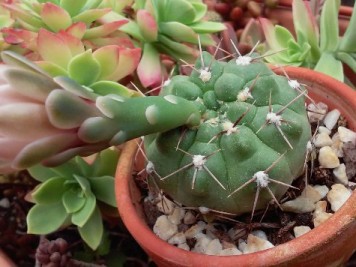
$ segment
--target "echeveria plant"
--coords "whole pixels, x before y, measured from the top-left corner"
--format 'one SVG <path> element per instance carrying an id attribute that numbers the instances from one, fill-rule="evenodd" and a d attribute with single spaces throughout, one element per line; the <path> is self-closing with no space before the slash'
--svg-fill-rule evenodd
<path id="1" fill-rule="evenodd" d="M 339 37 L 338 12 L 340 5 L 340 0 L 326 0 L 321 11 L 319 25 L 307 1 L 293 0 L 293 20 L 296 34 L 296 38 L 285 28 L 279 25 L 273 26 L 271 22 L 266 19 L 261 18 L 261 23 L 266 39 L 267 44 L 270 50 L 268 52 L 282 51 L 271 56 L 265 57 L 267 61 L 274 63 L 301 66 L 311 68 L 329 75 L 339 80 L 344 81 L 343 64 L 347 64 L 356 73 L 356 48 L 355 44 L 356 40 L 356 12 L 353 12 L 348 28 L 343 36 Z"/>
<path id="2" fill-rule="evenodd" d="M 118 156 L 118 150 L 107 149 L 98 154 L 95 160 L 90 164 L 80 157 L 75 158 L 58 167 L 48 168 L 38 165 L 30 168 L 29 171 L 32 176 L 41 183 L 30 193 L 30 198 L 35 204 L 30 210 L 27 216 L 28 233 L 46 235 L 71 224 L 76 225 L 81 237 L 93 250 L 97 249 L 102 241 L 104 235 L 104 231 L 101 208 L 106 204 L 112 207 L 116 207 L 114 188 L 114 178 Z"/>

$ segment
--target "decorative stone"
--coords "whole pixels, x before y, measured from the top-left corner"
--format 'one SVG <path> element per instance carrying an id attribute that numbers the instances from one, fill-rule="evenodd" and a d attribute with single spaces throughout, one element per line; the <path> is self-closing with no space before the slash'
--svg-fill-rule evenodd
<path id="1" fill-rule="evenodd" d="M 247 244 L 245 240 L 241 239 L 239 239 L 238 242 L 238 248 L 244 255 L 245 253 L 245 252 L 247 249 Z"/>
<path id="2" fill-rule="evenodd" d="M 176 245 L 182 244 L 186 243 L 186 237 L 184 233 L 180 232 L 177 233 L 171 237 L 168 241 L 169 244 Z"/>
<path id="3" fill-rule="evenodd" d="M 340 126 L 339 128 L 338 126 L 338 131 L 340 138 L 341 141 L 345 143 L 348 142 L 353 142 L 351 143 L 356 144 L 356 132 L 353 131 L 344 127 Z"/>
<path id="4" fill-rule="evenodd" d="M 8 198 L 2 198 L 0 201 L 0 207 L 7 209 L 10 208 L 10 202 Z"/>
<path id="5" fill-rule="evenodd" d="M 320 201 L 316 203 L 316 208 L 313 214 L 313 221 L 314 227 L 316 227 L 323 223 L 333 215 L 332 213 L 328 213 L 326 212 L 327 202 L 325 201 Z"/>
<path id="6" fill-rule="evenodd" d="M 161 216 L 157 218 L 155 225 L 153 227 L 153 232 L 159 237 L 163 240 L 167 241 L 169 239 L 178 232 L 178 227 L 170 221 L 166 215 L 161 215 Z"/>
<path id="7" fill-rule="evenodd" d="M 311 185 L 307 185 L 303 191 L 301 195 L 301 197 L 307 198 L 311 200 L 314 203 L 320 200 L 322 197 L 321 193 L 312 186 Z"/>
<path id="8" fill-rule="evenodd" d="M 168 218 L 171 222 L 177 225 L 179 225 L 184 217 L 185 215 L 185 210 L 179 207 L 177 207 L 173 210 L 172 214 L 169 215 Z"/>
<path id="9" fill-rule="evenodd" d="M 339 133 L 338 132 L 334 134 L 332 138 L 333 144 L 332 143 L 331 147 L 339 158 L 343 157 L 344 155 L 343 151 L 343 147 L 344 143 L 341 141 Z"/>
<path id="10" fill-rule="evenodd" d="M 314 188 L 314 189 L 319 192 L 320 196 L 321 196 L 320 199 L 317 200 L 318 202 L 321 198 L 322 200 L 325 196 L 326 198 L 327 193 L 329 192 L 329 188 L 325 185 L 316 185 L 312 187 Z"/>
<path id="11" fill-rule="evenodd" d="M 320 102 L 316 104 L 310 103 L 307 108 L 308 108 L 308 116 L 309 120 L 311 123 L 321 121 L 325 116 L 328 110 L 328 106 L 324 103 Z"/>
<path id="12" fill-rule="evenodd" d="M 236 248 L 227 248 L 220 251 L 219 255 L 221 256 L 225 256 L 240 255 L 243 253 L 235 247 Z"/>
<path id="13" fill-rule="evenodd" d="M 198 237 L 200 238 L 197 238 L 197 241 L 193 249 L 191 250 L 194 252 L 201 253 L 205 254 L 208 246 L 211 241 L 212 240 L 205 235 L 203 234 Z"/>
<path id="14" fill-rule="evenodd" d="M 324 146 L 326 147 L 322 147 L 319 152 L 319 156 L 318 159 L 320 164 L 322 168 L 334 168 L 339 166 L 340 164 L 339 158 L 338 157 L 333 149 L 329 146 Z"/>
<path id="15" fill-rule="evenodd" d="M 331 132 L 331 130 L 330 130 L 324 126 L 320 126 L 318 127 L 318 131 L 321 135 L 321 133 L 325 133 L 330 136 Z"/>
<path id="16" fill-rule="evenodd" d="M 348 185 L 348 178 L 346 172 L 346 167 L 344 163 L 342 163 L 337 167 L 333 169 L 333 174 L 336 182 L 340 183 L 344 185 Z"/>
<path id="17" fill-rule="evenodd" d="M 270 242 L 268 240 L 262 239 L 258 237 L 251 234 L 249 234 L 247 240 L 247 245 L 245 251 L 244 249 L 244 254 L 251 253 L 268 249 L 274 247 L 274 245 Z"/>
<path id="18" fill-rule="evenodd" d="M 163 197 L 163 198 L 158 201 L 157 205 L 156 205 L 158 210 L 163 213 L 167 215 L 168 215 L 172 214 L 176 206 L 173 202 L 164 196 Z"/>
<path id="19" fill-rule="evenodd" d="M 188 244 L 186 243 L 182 243 L 184 244 L 179 244 L 177 247 L 187 251 L 190 251 L 190 248 Z"/>
<path id="20" fill-rule="evenodd" d="M 314 145 L 317 147 L 331 146 L 333 143 L 333 142 L 330 136 L 326 133 L 319 133 L 321 134 L 317 134 L 314 141 Z"/>
<path id="21" fill-rule="evenodd" d="M 333 185 L 332 185 L 331 189 L 327 195 L 327 198 L 329 202 L 331 205 L 331 209 L 335 212 L 344 204 L 351 195 L 351 191 L 341 184 L 335 184 Z"/>
<path id="22" fill-rule="evenodd" d="M 268 238 L 265 232 L 261 230 L 254 230 L 256 231 L 252 231 L 251 234 L 262 239 L 267 240 L 268 240 Z"/>
<path id="23" fill-rule="evenodd" d="M 184 234 L 185 234 L 186 238 L 194 238 L 206 228 L 206 223 L 202 221 L 199 221 L 199 222 L 191 227 L 187 230 L 186 230 Z"/>
<path id="24" fill-rule="evenodd" d="M 295 199 L 290 201 L 284 202 L 286 203 L 281 204 L 281 206 L 283 210 L 284 211 L 296 213 L 304 213 L 313 211 L 315 208 L 315 206 L 314 201 L 308 198 L 304 197 L 300 196 L 302 197 L 298 197 Z"/>
<path id="25" fill-rule="evenodd" d="M 185 214 L 185 215 L 183 219 L 184 224 L 190 225 L 195 223 L 196 222 L 196 218 L 192 212 L 191 211 L 187 211 Z"/>
<path id="26" fill-rule="evenodd" d="M 308 226 L 297 226 L 293 228 L 294 235 L 296 238 L 302 235 L 303 235 L 311 230 L 312 229 Z"/>
<path id="27" fill-rule="evenodd" d="M 208 245 L 205 253 L 208 255 L 219 255 L 223 249 L 222 246 L 222 245 L 219 240 L 220 239 L 213 239 Z"/>
<path id="28" fill-rule="evenodd" d="M 323 121 L 325 126 L 330 130 L 332 130 L 335 126 L 336 125 L 339 118 L 341 114 L 339 110 L 335 109 L 327 113 Z"/>

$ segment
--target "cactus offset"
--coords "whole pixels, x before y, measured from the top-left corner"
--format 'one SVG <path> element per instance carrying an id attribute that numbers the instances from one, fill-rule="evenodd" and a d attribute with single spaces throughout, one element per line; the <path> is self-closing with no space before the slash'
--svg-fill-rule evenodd
<path id="1" fill-rule="evenodd" d="M 161 96 L 177 95 L 194 103 L 200 111 L 202 118 L 200 125 L 191 128 L 183 127 L 145 137 L 145 147 L 150 168 L 150 176 L 161 189 L 177 201 L 187 206 L 200 207 L 237 214 L 263 208 L 273 199 L 277 201 L 286 191 L 294 179 L 302 173 L 307 143 L 311 135 L 310 125 L 306 114 L 304 98 L 305 94 L 303 87 L 292 88 L 289 79 L 275 74 L 253 54 L 238 57 L 228 62 L 219 62 L 205 51 L 196 63 L 191 76 L 174 76 L 164 87 Z"/>

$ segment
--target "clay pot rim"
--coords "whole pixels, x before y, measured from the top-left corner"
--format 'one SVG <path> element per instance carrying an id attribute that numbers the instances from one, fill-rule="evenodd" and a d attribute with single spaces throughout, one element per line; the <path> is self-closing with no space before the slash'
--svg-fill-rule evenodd
<path id="1" fill-rule="evenodd" d="M 314 250 L 320 249 L 327 240 L 336 239 L 340 232 L 349 227 L 355 227 L 356 221 L 356 192 L 353 192 L 351 196 L 345 204 L 330 218 L 325 222 L 302 236 L 270 249 L 253 253 L 234 256 L 219 256 L 205 255 L 183 250 L 171 245 L 157 237 L 137 213 L 134 206 L 139 203 L 132 204 L 130 197 L 131 190 L 129 184 L 131 174 L 123 173 L 124 168 L 132 169 L 133 165 L 132 159 L 136 153 L 137 147 L 137 141 L 134 140 L 127 143 L 124 150 L 121 155 L 116 174 L 115 185 L 116 196 L 119 212 L 124 223 L 132 235 L 141 246 L 149 253 L 153 252 L 159 254 L 160 257 L 168 260 L 172 258 L 184 259 L 185 257 L 194 256 L 195 258 L 194 262 L 209 263 L 213 266 L 235 266 L 232 258 L 237 257 L 243 262 L 249 262 L 250 266 L 262 265 L 267 266 L 271 266 L 279 263 L 283 263 L 290 258 L 295 257 L 297 251 L 300 256 L 312 254 Z M 329 95 L 338 94 L 343 99 L 356 111 L 356 92 L 345 84 L 326 75 L 309 69 L 296 67 L 286 67 L 285 69 L 291 79 L 302 75 L 302 77 L 322 86 L 327 88 Z M 350 128 L 356 130 L 356 122 L 354 117 L 354 121 Z M 142 236 L 146 237 L 143 243 Z M 181 266 L 185 266 L 183 262 Z"/>

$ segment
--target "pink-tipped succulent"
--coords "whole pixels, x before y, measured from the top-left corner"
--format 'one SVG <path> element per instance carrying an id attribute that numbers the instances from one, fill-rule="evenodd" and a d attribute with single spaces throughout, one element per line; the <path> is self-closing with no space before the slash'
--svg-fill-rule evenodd
<path id="1" fill-rule="evenodd" d="M 13 25 L 14 21 L 13 17 L 12 19 L 10 13 L 10 12 L 1 5 L 0 6 L 0 29 L 7 27 L 11 27 Z M 3 34 L 0 31 L 0 51 L 2 51 L 9 48 L 10 44 L 9 44 L 6 42 L 5 42 Z"/>
<path id="2" fill-rule="evenodd" d="M 202 45 L 210 45 L 214 43 L 210 33 L 218 32 L 222 30 L 226 27 L 221 23 L 206 21 L 204 17 L 208 7 L 200 0 L 179 0 L 153 0 L 149 1 L 136 1 L 133 6 L 135 13 L 135 18 L 128 23 L 119 28 L 121 30 L 140 42 L 142 49 L 142 57 L 137 72 L 143 86 L 147 87 L 160 85 L 165 75 L 164 68 L 161 62 L 161 54 L 167 55 L 176 61 L 183 60 L 189 62 L 193 62 L 199 54 L 197 48 L 199 35 Z M 103 23 L 122 19 L 122 15 L 112 12 L 102 17 L 99 21 Z"/>

